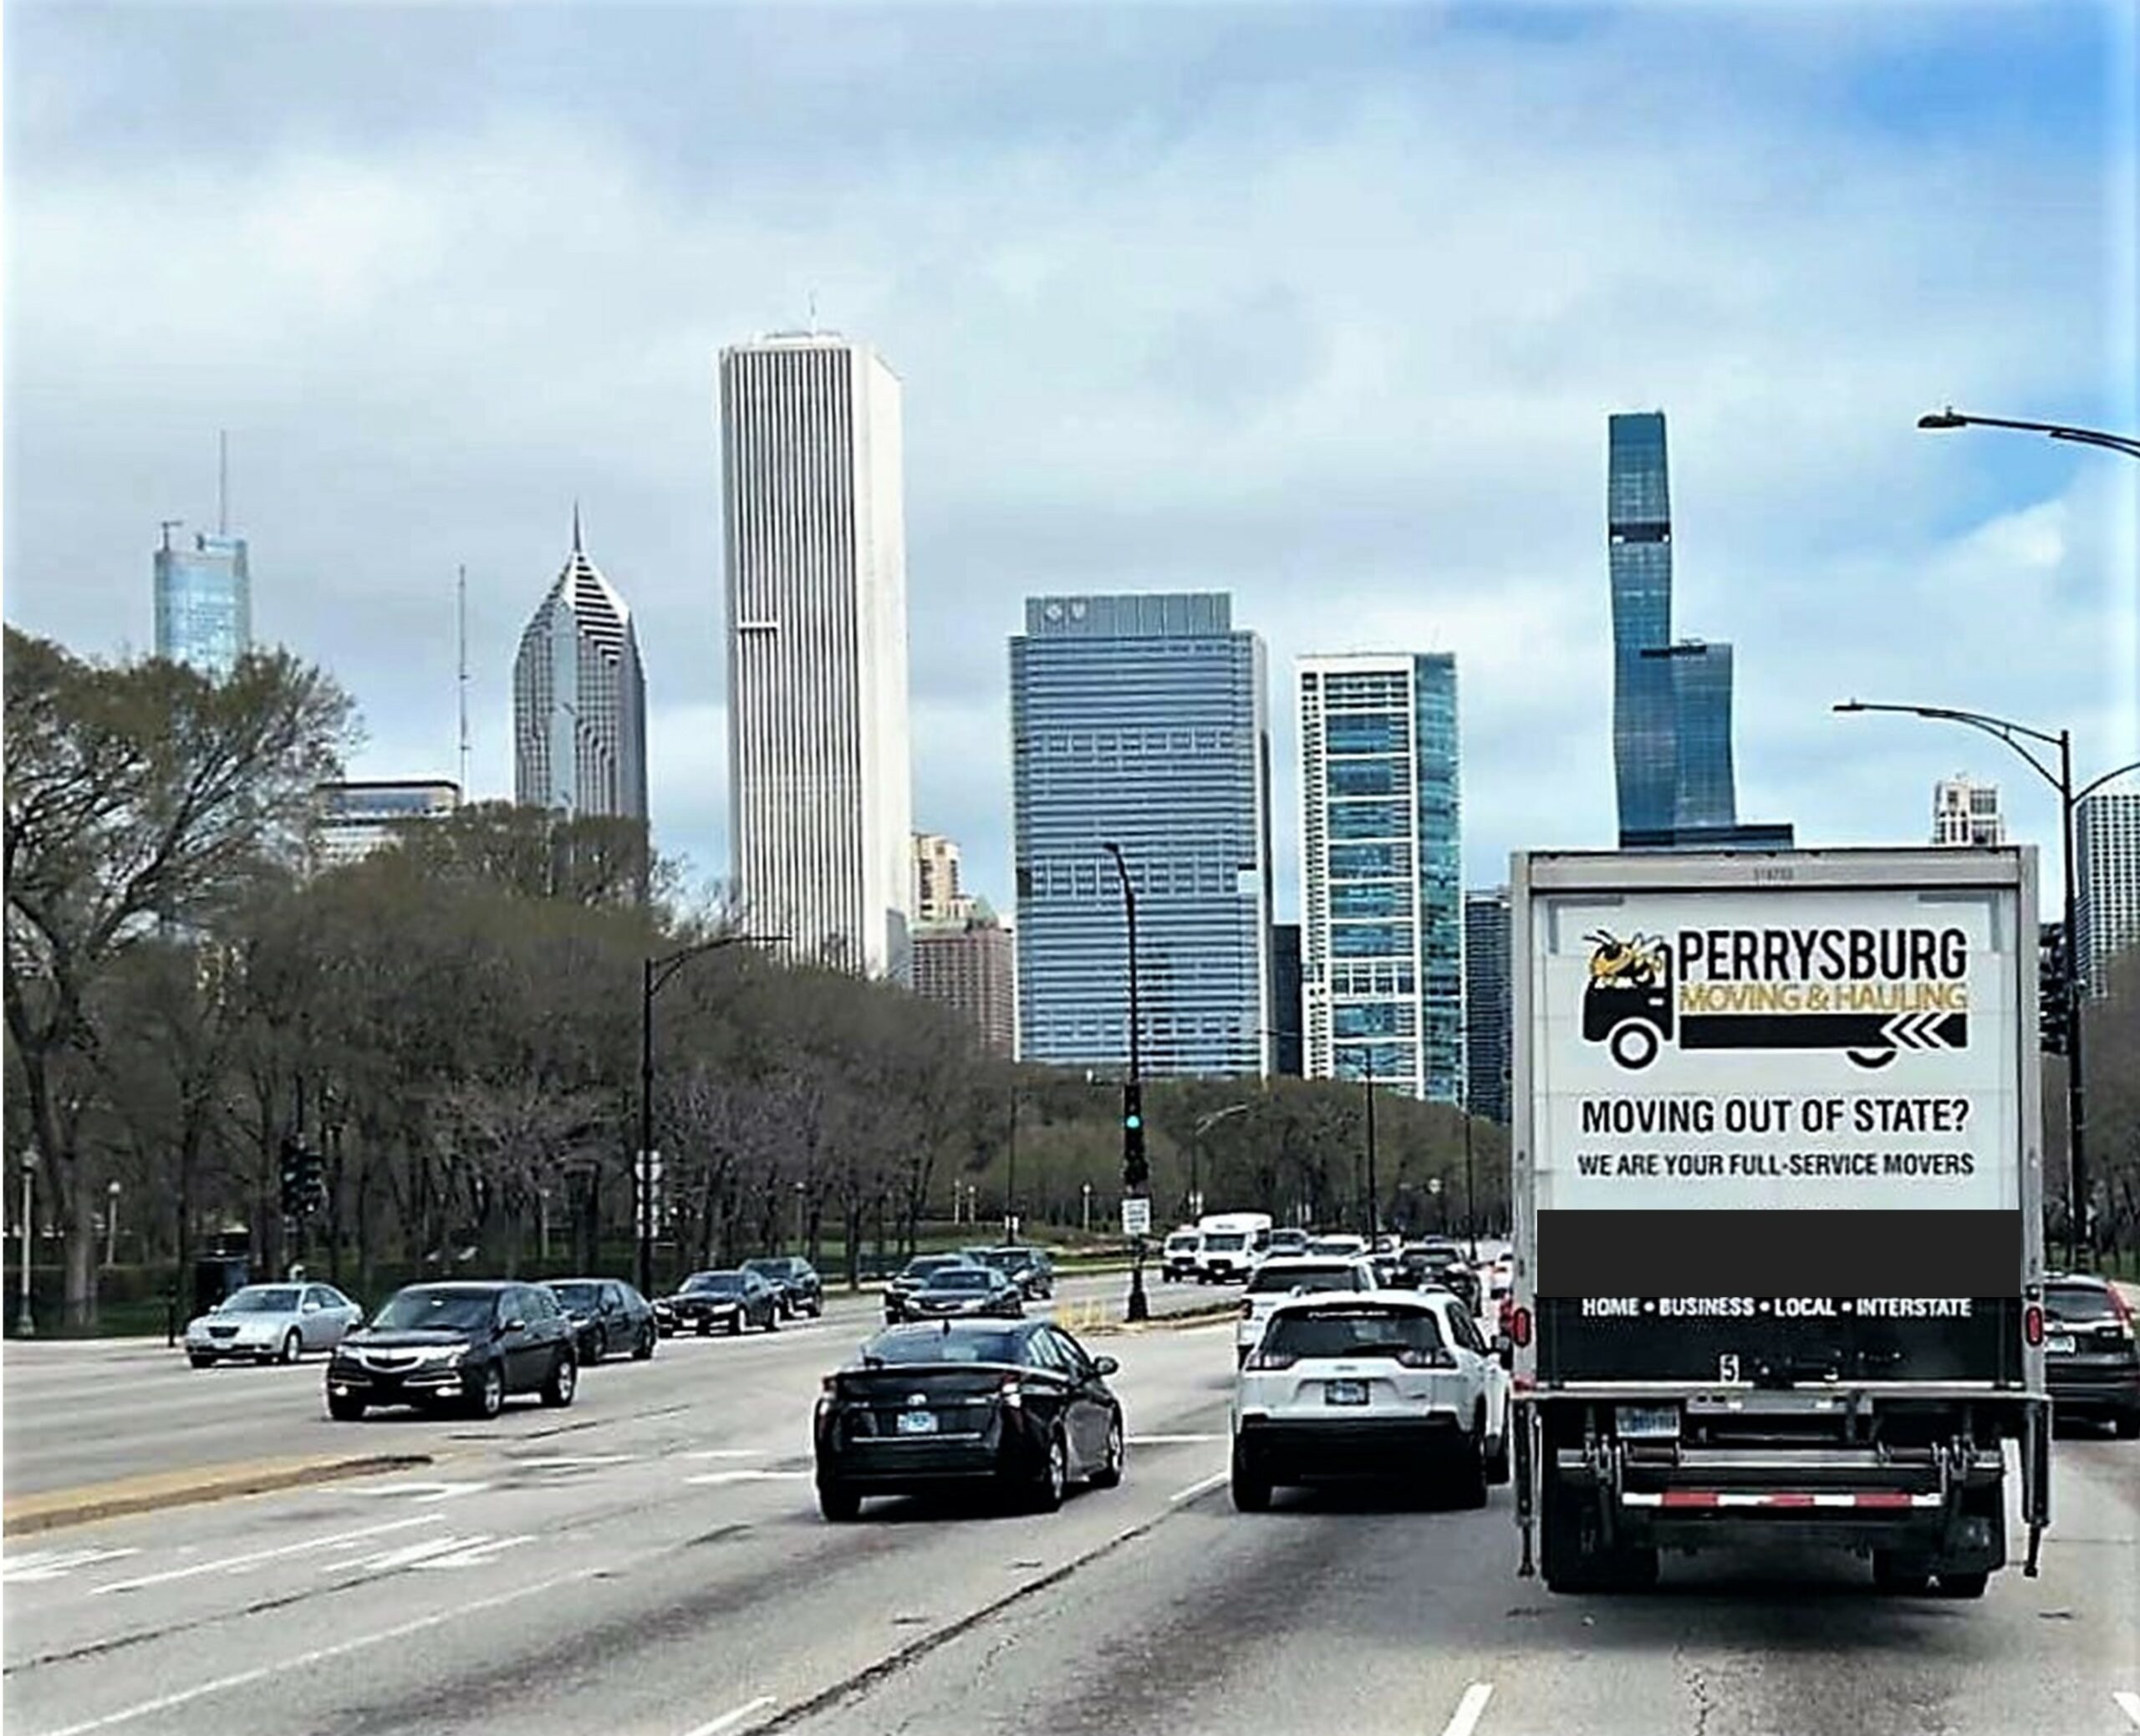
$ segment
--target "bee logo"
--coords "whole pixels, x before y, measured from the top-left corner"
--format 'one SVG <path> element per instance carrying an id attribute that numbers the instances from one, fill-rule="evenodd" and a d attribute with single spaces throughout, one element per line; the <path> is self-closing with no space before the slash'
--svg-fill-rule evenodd
<path id="1" fill-rule="evenodd" d="M 1633 1072 L 1648 1066 L 1674 1032 L 1670 952 L 1661 937 L 1633 932 L 1624 940 L 1602 929 L 1583 937 L 1592 949 L 1583 1007 L 1583 1035 L 1587 1041 L 1604 1042 L 1616 1062 Z"/>

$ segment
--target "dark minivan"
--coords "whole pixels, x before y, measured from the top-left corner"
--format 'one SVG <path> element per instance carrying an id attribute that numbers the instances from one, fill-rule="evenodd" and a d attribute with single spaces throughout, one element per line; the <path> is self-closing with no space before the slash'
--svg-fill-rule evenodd
<path id="1" fill-rule="evenodd" d="M 397 1291 L 366 1327 L 346 1334 L 334 1352 L 326 1375 L 327 1408 L 336 1420 L 358 1420 L 371 1406 L 461 1406 L 477 1417 L 495 1418 L 510 1394 L 534 1392 L 546 1406 L 569 1406 L 575 1393 L 578 1362 L 573 1326 L 554 1296 L 541 1285 L 494 1280 L 418 1284 Z"/>

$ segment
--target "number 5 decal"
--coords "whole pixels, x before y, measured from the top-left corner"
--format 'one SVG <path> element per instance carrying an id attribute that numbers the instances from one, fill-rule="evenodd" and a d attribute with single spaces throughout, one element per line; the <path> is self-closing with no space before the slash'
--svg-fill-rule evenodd
<path id="1" fill-rule="evenodd" d="M 1740 1359 L 1736 1354 L 1727 1353 L 1719 1356 L 1718 1378 L 1722 1382 L 1735 1383 L 1740 1380 Z"/>

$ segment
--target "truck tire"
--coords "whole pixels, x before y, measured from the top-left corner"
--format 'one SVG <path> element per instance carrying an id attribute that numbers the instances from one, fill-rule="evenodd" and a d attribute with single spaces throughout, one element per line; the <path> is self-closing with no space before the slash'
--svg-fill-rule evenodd
<path id="1" fill-rule="evenodd" d="M 1659 1560 L 1657 1550 L 1623 1548 L 1606 1551 L 1596 1539 L 1594 1504 L 1582 1490 L 1547 1489 L 1541 1504 L 1541 1572 L 1548 1590 L 1557 1594 L 1601 1594 L 1653 1587 L 1658 1576 Z"/>
<path id="2" fill-rule="evenodd" d="M 1872 1578 L 1875 1589 L 1884 1593 L 1905 1596 L 1923 1596 L 1929 1588 L 1930 1572 L 1921 1559 L 1888 1550 L 1875 1550 L 1872 1557 Z"/>
<path id="3" fill-rule="evenodd" d="M 2140 1409 L 2119 1413 L 2113 1419 L 2112 1426 L 2115 1437 L 2120 1439 L 2140 1438 Z"/>
<path id="4" fill-rule="evenodd" d="M 1938 1595 L 1944 1598 L 1966 1600 L 1980 1598 L 1985 1594 L 1990 1574 L 1983 1569 L 1970 1571 L 1939 1574 L 1937 1582 Z"/>

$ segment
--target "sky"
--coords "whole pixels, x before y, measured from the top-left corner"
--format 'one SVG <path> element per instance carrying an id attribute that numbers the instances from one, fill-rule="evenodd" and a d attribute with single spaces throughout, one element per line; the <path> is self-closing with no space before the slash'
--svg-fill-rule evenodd
<path id="1" fill-rule="evenodd" d="M 1453 650 L 1460 663 L 1466 880 L 1501 882 L 1511 848 L 1609 847 L 1614 831 L 1604 489 L 1608 415 L 1662 408 L 1669 418 L 1679 633 L 1735 644 L 1740 817 L 1794 822 L 1803 845 L 1923 842 L 1934 778 L 1965 770 L 2001 783 L 2016 837 L 2056 837 L 2051 792 L 1999 745 L 1950 725 L 1831 714 L 1842 698 L 1957 705 L 2073 731 L 2083 777 L 2140 755 L 2140 466 L 2111 454 L 1995 430 L 1918 433 L 1932 408 L 2137 431 L 2135 0 L 1546 5 L 864 4 L 133 4 L 14 0 L 5 11 L 4 610 L 9 623 L 102 657 L 147 649 L 158 520 L 214 526 L 217 430 L 230 433 L 232 527 L 250 539 L 256 634 L 326 665 L 359 702 L 366 732 L 353 776 L 456 774 L 455 571 L 467 569 L 472 794 L 511 794 L 511 666 L 519 633 L 564 563 L 577 500 L 590 553 L 634 611 L 647 671 L 655 843 L 711 889 L 728 867 L 716 359 L 721 345 L 811 322 L 875 344 L 904 381 L 915 822 L 962 844 L 967 887 L 1011 905 L 1007 644 L 1030 593 L 1224 589 L 1270 649 L 1279 910 L 1298 909 L 1295 659 L 1346 649 Z"/>

